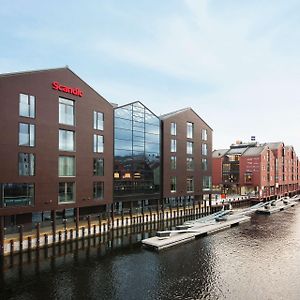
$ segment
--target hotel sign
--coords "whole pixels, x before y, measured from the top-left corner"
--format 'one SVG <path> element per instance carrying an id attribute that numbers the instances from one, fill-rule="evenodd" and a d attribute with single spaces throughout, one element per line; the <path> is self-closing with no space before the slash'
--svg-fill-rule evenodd
<path id="1" fill-rule="evenodd" d="M 83 93 L 79 88 L 69 87 L 65 85 L 63 85 L 56 81 L 55 81 L 53 82 L 52 83 L 52 88 L 55 90 L 70 94 L 81 97 L 83 96 Z"/>

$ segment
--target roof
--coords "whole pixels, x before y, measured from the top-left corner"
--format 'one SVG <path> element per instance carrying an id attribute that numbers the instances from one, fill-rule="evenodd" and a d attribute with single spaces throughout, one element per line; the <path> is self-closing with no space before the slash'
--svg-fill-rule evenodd
<path id="1" fill-rule="evenodd" d="M 130 105 L 139 104 L 139 106 L 141 106 L 145 108 L 149 111 L 155 116 L 158 118 L 160 118 L 146 106 L 141 102 L 139 101 L 135 101 L 133 102 L 132 102 L 119 106 L 114 107 L 115 111 L 116 110 L 120 108 L 123 108 Z"/>
<path id="2" fill-rule="evenodd" d="M 200 119 L 213 131 L 213 129 L 198 115 L 191 107 L 187 107 L 182 109 L 181 109 L 165 114 L 161 115 L 160 118 L 162 120 L 164 120 L 177 115 L 178 114 L 182 113 L 186 111 L 191 111 Z"/>
<path id="3" fill-rule="evenodd" d="M 265 143 L 264 145 L 268 146 L 271 150 L 276 150 L 283 144 L 285 143 L 281 142 L 272 142 L 270 143 Z"/>
<path id="4" fill-rule="evenodd" d="M 228 155 L 240 155 L 238 154 L 242 155 L 248 148 L 242 147 L 240 148 L 232 148 L 225 154 Z"/>
<path id="5" fill-rule="evenodd" d="M 213 159 L 214 158 L 218 158 L 222 157 L 227 153 L 229 149 L 220 149 L 218 150 L 214 150 L 212 154 Z"/>
<path id="6" fill-rule="evenodd" d="M 0 74 L 0 78 L 3 77 L 15 76 L 19 76 L 31 74 L 35 73 L 50 72 L 66 70 L 72 73 L 73 74 L 81 81 L 91 89 L 97 94 L 105 101 L 109 104 L 112 105 L 108 100 L 107 100 L 92 87 L 85 81 L 67 66 L 64 67 L 54 68 L 47 69 L 33 70 L 17 72 L 15 72 Z"/>
<path id="7" fill-rule="evenodd" d="M 265 146 L 259 146 L 257 147 L 249 147 L 243 154 L 243 156 L 257 156 L 261 154 L 264 150 L 267 147 Z"/>

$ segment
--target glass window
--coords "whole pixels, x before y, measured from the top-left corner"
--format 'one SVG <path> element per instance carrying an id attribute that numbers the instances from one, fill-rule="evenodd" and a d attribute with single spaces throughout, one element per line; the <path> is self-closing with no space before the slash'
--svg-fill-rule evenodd
<path id="1" fill-rule="evenodd" d="M 187 122 L 187 138 L 188 138 L 192 139 L 193 137 L 194 128 L 194 124 L 190 122 Z"/>
<path id="2" fill-rule="evenodd" d="M 208 153 L 208 149 L 207 144 L 203 143 L 202 146 L 202 155 L 207 155 Z"/>
<path id="3" fill-rule="evenodd" d="M 75 151 L 75 132 L 73 131 L 64 130 L 60 129 L 59 132 L 59 150 L 64 151 Z"/>
<path id="4" fill-rule="evenodd" d="M 19 115 L 23 117 L 26 117 L 35 118 L 35 97 L 30 95 L 20 94 L 19 97 Z"/>
<path id="5" fill-rule="evenodd" d="M 171 127 L 170 131 L 171 135 L 176 135 L 176 123 L 171 122 L 173 123 L 171 123 Z"/>
<path id="6" fill-rule="evenodd" d="M 115 117 L 124 118 L 122 119 L 127 119 L 131 120 L 132 118 L 132 111 L 131 107 L 128 106 L 127 108 L 119 108 L 115 109 Z"/>
<path id="7" fill-rule="evenodd" d="M 202 169 L 203 171 L 207 171 L 208 170 L 208 166 L 207 159 L 205 158 L 203 159 L 202 160 Z"/>
<path id="8" fill-rule="evenodd" d="M 160 136 L 158 135 L 146 133 L 146 138 L 145 136 L 146 140 L 146 144 L 147 142 L 154 143 L 159 143 L 160 141 Z"/>
<path id="9" fill-rule="evenodd" d="M 211 188 L 211 176 L 203 176 L 203 190 L 210 190 Z"/>
<path id="10" fill-rule="evenodd" d="M 171 192 L 176 192 L 176 177 L 174 176 L 172 176 L 170 182 L 170 188 Z"/>
<path id="11" fill-rule="evenodd" d="M 69 176 L 75 176 L 75 157 L 61 156 L 59 158 L 59 175 L 60 177 Z"/>
<path id="12" fill-rule="evenodd" d="M 103 130 L 104 126 L 104 114 L 102 112 L 98 112 L 94 111 L 94 129 L 99 130 Z"/>
<path id="13" fill-rule="evenodd" d="M 30 153 L 19 153 L 19 175 L 22 176 L 34 176 L 35 174 L 35 155 Z"/>
<path id="14" fill-rule="evenodd" d="M 176 169 L 176 156 L 171 156 L 171 169 L 174 170 Z"/>
<path id="15" fill-rule="evenodd" d="M 192 177 L 188 177 L 187 180 L 187 192 L 193 192 L 194 190 L 194 178 Z"/>
<path id="16" fill-rule="evenodd" d="M 159 153 L 160 149 L 160 144 L 148 143 L 146 143 L 145 146 L 146 153 L 147 152 Z"/>
<path id="17" fill-rule="evenodd" d="M 132 130 L 130 130 L 118 128 L 119 129 L 115 129 L 115 138 L 121 140 L 132 140 Z"/>
<path id="18" fill-rule="evenodd" d="M 125 129 L 132 130 L 132 120 L 123 119 L 119 118 L 115 118 L 115 126 L 116 128 L 120 128 Z"/>
<path id="19" fill-rule="evenodd" d="M 194 158 L 188 157 L 187 160 L 187 170 L 190 171 L 194 171 Z"/>
<path id="20" fill-rule="evenodd" d="M 58 201 L 60 205 L 62 203 L 75 202 L 75 183 L 73 182 L 63 182 L 59 183 L 59 194 Z"/>
<path id="21" fill-rule="evenodd" d="M 102 158 L 94 158 L 93 163 L 93 175 L 98 176 L 104 176 L 104 159 Z"/>
<path id="22" fill-rule="evenodd" d="M 207 130 L 206 129 L 202 129 L 202 139 L 203 141 L 207 141 Z"/>
<path id="23" fill-rule="evenodd" d="M 93 198 L 96 199 L 103 199 L 104 195 L 104 182 L 94 182 L 93 185 Z"/>
<path id="24" fill-rule="evenodd" d="M 172 152 L 176 152 L 176 147 L 177 149 L 176 144 L 176 140 L 172 139 L 171 140 L 170 151 Z"/>
<path id="25" fill-rule="evenodd" d="M 145 132 L 158 135 L 160 134 L 160 128 L 161 127 L 157 126 L 151 124 L 147 124 L 146 122 L 145 127 Z"/>
<path id="26" fill-rule="evenodd" d="M 74 125 L 74 101 L 59 97 L 59 123 L 61 124 L 70 125 Z"/>
<path id="27" fill-rule="evenodd" d="M 115 146 L 114 144 L 115 149 L 131 150 L 132 150 L 132 141 L 126 140 L 121 140 L 115 139 Z"/>
<path id="28" fill-rule="evenodd" d="M 35 126 L 34 124 L 20 123 L 19 126 L 19 145 L 22 146 L 28 146 L 32 147 L 35 146 Z"/>
<path id="29" fill-rule="evenodd" d="M 187 154 L 188 154 L 192 155 L 193 153 L 193 142 L 187 142 Z"/>
<path id="30" fill-rule="evenodd" d="M 103 153 L 104 149 L 104 139 L 102 135 L 94 135 L 94 152 L 97 153 Z"/>
<path id="31" fill-rule="evenodd" d="M 28 183 L 9 183 L 0 185 L 0 190 L 2 198 L 2 203 L 0 204 L 4 207 L 19 206 L 30 206 L 34 204 L 34 184 Z"/>

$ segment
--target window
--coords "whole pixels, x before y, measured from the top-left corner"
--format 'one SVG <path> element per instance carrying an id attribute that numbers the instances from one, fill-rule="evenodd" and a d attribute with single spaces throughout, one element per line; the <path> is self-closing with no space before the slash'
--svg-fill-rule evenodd
<path id="1" fill-rule="evenodd" d="M 187 142 L 187 154 L 188 154 L 192 155 L 193 153 L 193 142 Z"/>
<path id="2" fill-rule="evenodd" d="M 59 132 L 59 150 L 64 151 L 75 151 L 75 132 L 73 131 L 64 130 L 60 129 Z"/>
<path id="3" fill-rule="evenodd" d="M 59 194 L 58 201 L 60 205 L 62 203 L 75 202 L 75 183 L 73 182 L 61 182 L 63 183 L 59 183 Z"/>
<path id="4" fill-rule="evenodd" d="M 171 123 L 171 130 L 170 131 L 171 135 L 172 135 L 176 136 L 176 123 Z"/>
<path id="5" fill-rule="evenodd" d="M 191 138 L 193 138 L 194 130 L 194 124 L 189 122 L 187 122 L 187 138 L 193 139 Z"/>
<path id="6" fill-rule="evenodd" d="M 94 158 L 93 163 L 93 175 L 98 176 L 104 176 L 104 162 L 103 158 Z"/>
<path id="7" fill-rule="evenodd" d="M 171 169 L 174 170 L 176 169 L 176 156 L 171 156 Z"/>
<path id="8" fill-rule="evenodd" d="M 59 175 L 60 177 L 69 176 L 75 176 L 75 157 L 64 156 L 60 156 L 59 159 Z"/>
<path id="9" fill-rule="evenodd" d="M 99 130 L 103 130 L 104 126 L 104 116 L 102 112 L 98 112 L 94 111 L 94 129 Z"/>
<path id="10" fill-rule="evenodd" d="M 22 118 L 23 117 L 35 118 L 35 97 L 30 95 L 20 94 L 19 97 L 19 114 Z"/>
<path id="11" fill-rule="evenodd" d="M 247 183 L 252 183 L 252 173 L 250 172 L 246 173 L 245 173 L 244 177 L 244 181 L 247 185 Z"/>
<path id="12" fill-rule="evenodd" d="M 205 158 L 203 159 L 202 160 L 202 169 L 203 171 L 207 171 L 208 170 L 208 166 L 207 159 Z M 224 165 L 223 166 L 224 168 Z"/>
<path id="13" fill-rule="evenodd" d="M 28 183 L 7 183 L 5 184 L 0 185 L 0 191 L 1 193 L 0 200 L 2 195 L 1 207 L 21 206 L 30 206 L 34 204 L 34 184 Z"/>
<path id="14" fill-rule="evenodd" d="M 94 138 L 94 152 L 97 153 L 103 153 L 104 147 L 104 143 L 103 136 L 101 135 L 96 135 L 95 133 Z"/>
<path id="15" fill-rule="evenodd" d="M 35 126 L 34 124 L 20 123 L 19 126 L 19 145 L 22 146 L 27 146 L 34 147 L 35 145 Z"/>
<path id="16" fill-rule="evenodd" d="M 207 155 L 208 153 L 208 149 L 207 144 L 203 143 L 202 146 L 202 155 Z"/>
<path id="17" fill-rule="evenodd" d="M 188 157 L 187 160 L 187 170 L 190 171 L 194 171 L 194 158 Z"/>
<path id="18" fill-rule="evenodd" d="M 74 101 L 59 97 L 59 122 L 60 124 L 71 125 L 73 126 L 74 124 Z"/>
<path id="19" fill-rule="evenodd" d="M 172 152 L 176 152 L 177 148 L 176 150 L 177 146 L 176 148 L 177 144 L 176 146 L 176 140 L 172 139 L 171 140 L 171 147 L 170 151 Z"/>
<path id="20" fill-rule="evenodd" d="M 170 188 L 171 192 L 176 192 L 176 177 L 174 176 L 172 176 L 170 182 Z"/>
<path id="21" fill-rule="evenodd" d="M 202 129 L 202 139 L 203 141 L 207 141 L 207 130 L 206 129 Z"/>
<path id="22" fill-rule="evenodd" d="M 19 176 L 34 176 L 35 174 L 35 155 L 30 153 L 19 153 Z"/>
<path id="23" fill-rule="evenodd" d="M 187 180 L 187 192 L 193 192 L 194 190 L 194 178 L 192 177 L 188 177 Z"/>
<path id="24" fill-rule="evenodd" d="M 206 190 L 211 190 L 211 176 L 203 176 L 203 188 L 204 192 Z"/>
<path id="25" fill-rule="evenodd" d="M 103 199 L 104 195 L 104 182 L 94 182 L 93 187 L 93 198 L 96 199 Z"/>

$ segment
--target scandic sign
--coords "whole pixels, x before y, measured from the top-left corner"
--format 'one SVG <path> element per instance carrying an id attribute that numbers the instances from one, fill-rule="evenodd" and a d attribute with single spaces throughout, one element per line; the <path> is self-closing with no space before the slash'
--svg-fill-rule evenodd
<path id="1" fill-rule="evenodd" d="M 55 90 L 57 90 L 77 96 L 81 97 L 83 96 L 83 92 L 78 88 L 74 88 L 63 85 L 62 86 L 59 82 L 55 81 L 56 82 L 52 82 L 52 88 Z"/>

